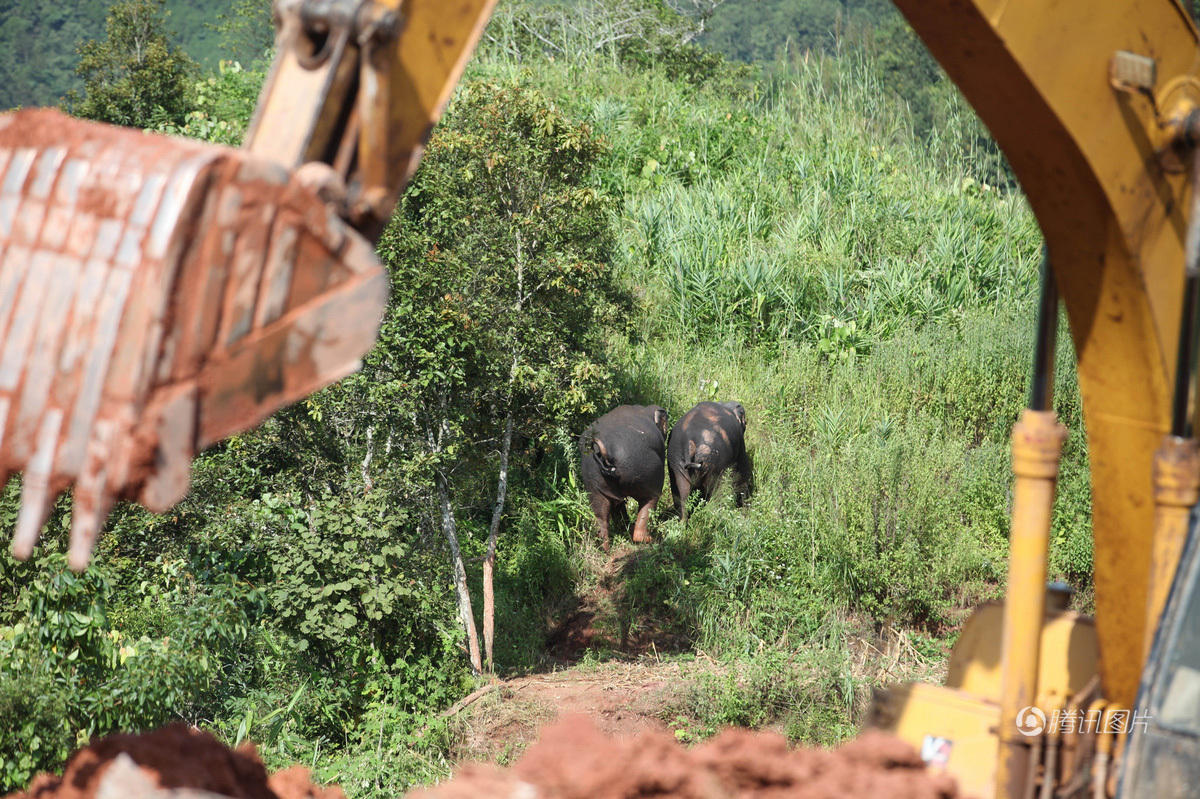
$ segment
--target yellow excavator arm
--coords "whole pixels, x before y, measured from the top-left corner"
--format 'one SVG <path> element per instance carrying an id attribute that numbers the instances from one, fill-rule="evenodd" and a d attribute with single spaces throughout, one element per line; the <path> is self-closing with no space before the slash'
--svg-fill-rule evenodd
<path id="1" fill-rule="evenodd" d="M 276 4 L 277 52 L 244 147 L 250 152 L 293 168 L 322 163 L 333 171 L 328 176 L 342 195 L 337 200 L 344 215 L 361 229 L 379 229 L 389 217 L 399 191 L 415 171 L 424 146 L 487 22 L 496 0 L 341 0 L 318 2 L 279 0 Z"/>
<path id="2" fill-rule="evenodd" d="M 954 771 L 970 792 L 982 796 L 1056 795 L 1108 795 L 1117 785 L 1111 758 L 1120 756 L 1137 715 L 1139 681 L 1185 538 L 1188 514 L 1200 487 L 1194 425 L 1195 307 L 1184 307 L 1197 282 L 1185 283 L 1185 255 L 1195 258 L 1197 217 L 1192 210 L 1193 167 L 1200 105 L 1200 48 L 1194 22 L 1175 0 L 1094 3 L 1090 0 L 896 0 L 897 6 L 977 111 L 1009 159 L 1042 229 L 1052 270 L 1046 285 L 1062 294 L 1077 355 L 1093 489 L 1095 620 L 1068 611 L 1045 591 L 1047 538 L 1061 431 L 1048 408 L 1031 408 L 1014 430 L 1015 493 L 1008 593 L 1004 605 L 981 608 L 967 624 L 952 656 L 948 686 L 903 685 L 879 696 L 871 723 L 897 732 L 925 750 L 930 763 Z"/>
<path id="3" fill-rule="evenodd" d="M 1200 102 L 1200 49 L 1190 17 L 1173 0 L 1098 3 L 1082 0 L 1047 3 L 1040 0 L 976 0 L 972 2 L 898 1 L 898 6 L 978 112 L 1005 153 L 1042 228 L 1076 348 L 1092 475 L 1096 621 L 1102 656 L 1101 669 L 1106 696 L 1127 706 L 1133 702 L 1140 671 L 1155 503 L 1151 478 L 1153 455 L 1168 430 L 1184 282 L 1184 251 L 1189 212 L 1191 154 L 1179 135 L 1179 125 Z M 1152 59 L 1152 83 L 1129 91 L 1113 84 L 1118 52 Z"/>

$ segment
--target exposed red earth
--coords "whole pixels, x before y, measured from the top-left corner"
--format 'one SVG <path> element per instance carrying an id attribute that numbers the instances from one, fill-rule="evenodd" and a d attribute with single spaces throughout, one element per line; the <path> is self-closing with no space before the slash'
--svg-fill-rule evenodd
<path id="1" fill-rule="evenodd" d="M 877 796 L 893 799 L 949 799 L 960 796 L 951 777 L 927 772 L 917 753 L 908 744 L 886 735 L 869 731 L 836 750 L 791 749 L 779 734 L 732 729 L 692 749 L 684 749 L 668 734 L 651 730 L 629 739 L 614 739 L 603 734 L 588 717 L 573 714 L 543 729 L 541 738 L 509 769 L 476 763 L 463 766 L 453 779 L 432 789 L 411 794 L 410 799 L 464 799 L 480 797 L 503 799 L 633 799 L 637 797 L 671 797 L 675 799 L 740 799 L 776 797 L 794 799 Z"/>
<path id="2" fill-rule="evenodd" d="M 733 729 L 689 750 L 667 733 L 653 730 L 620 739 L 606 735 L 585 715 L 568 715 L 544 729 L 541 736 L 510 769 L 476 763 L 462 766 L 454 778 L 438 786 L 410 794 L 411 799 L 634 799 L 638 797 L 671 797 L 677 799 L 765 799 L 770 796 L 797 799 L 878 796 L 894 799 L 951 799 L 960 796 L 952 777 L 928 773 L 916 752 L 904 742 L 871 731 L 835 750 L 791 749 L 780 734 Z M 145 735 L 110 735 L 73 754 L 62 776 L 39 775 L 26 791 L 10 795 L 5 799 L 70 799 L 222 797 L 241 799 L 346 799 L 340 788 L 313 785 L 306 769 L 297 766 L 269 776 L 252 745 L 229 749 L 210 734 L 176 723 Z"/>
<path id="3" fill-rule="evenodd" d="M 210 734 L 181 723 L 176 723 L 152 732 L 138 735 L 116 734 L 96 741 L 71 756 L 61 777 L 43 774 L 35 778 L 26 791 L 8 795 L 5 799 L 86 799 L 123 796 L 133 799 L 156 794 L 161 790 L 192 789 L 191 796 L 197 791 L 238 799 L 346 799 L 340 788 L 313 786 L 306 768 L 294 767 L 269 775 L 251 744 L 230 749 Z M 131 775 L 134 786 L 113 784 L 121 775 L 110 774 L 122 753 L 129 756 L 145 780 L 139 780 L 137 774 Z"/>

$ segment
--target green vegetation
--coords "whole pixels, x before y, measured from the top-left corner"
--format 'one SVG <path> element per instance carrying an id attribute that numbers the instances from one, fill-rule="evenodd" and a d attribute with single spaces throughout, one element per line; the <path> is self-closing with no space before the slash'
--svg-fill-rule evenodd
<path id="1" fill-rule="evenodd" d="M 68 106 L 76 116 L 119 125 L 153 127 L 168 124 L 181 124 L 191 105 L 188 89 L 193 82 L 196 65 L 176 46 L 171 43 L 165 29 L 163 11 L 165 0 L 122 0 L 112 6 L 106 18 L 104 39 L 84 42 L 79 48 L 80 61 L 75 71 L 84 82 L 83 96 L 68 92 Z"/>
<path id="2" fill-rule="evenodd" d="M 714 15 L 700 41 L 731 58 L 747 62 L 762 61 L 770 62 L 797 52 L 812 51 L 829 54 L 849 42 L 859 41 L 882 23 L 888 26 L 900 17 L 888 0 L 777 0 L 771 3 L 760 0 L 725 0 Z"/>
<path id="3" fill-rule="evenodd" d="M 897 676 L 864 668 L 861 652 L 890 636 L 910 642 L 906 666 L 936 670 L 968 607 L 1003 590 L 1009 497 L 1008 431 L 1025 401 L 1040 233 L 969 108 L 897 47 L 890 58 L 840 37 L 828 48 L 764 50 L 770 63 L 733 64 L 694 43 L 698 23 L 650 0 L 591 0 L 578 4 L 580 26 L 556 3 L 506 4 L 497 16 L 378 249 L 392 274 L 392 306 L 363 371 L 205 453 L 196 463 L 191 495 L 160 517 L 119 506 L 85 576 L 64 572 L 65 500 L 28 565 L 0 555 L 0 791 L 21 785 L 91 736 L 183 718 L 233 741 L 254 738 L 271 767 L 301 761 L 354 797 L 390 796 L 447 772 L 455 728 L 438 714 L 476 686 L 467 628 L 481 618 L 485 560 L 495 537 L 495 668 L 501 675 L 548 668 L 547 633 L 606 578 L 576 468 L 576 437 L 590 419 L 617 402 L 659 402 L 676 418 L 701 399 L 737 399 L 746 406 L 758 490 L 745 510 L 734 509 L 727 488 L 681 527 L 665 498 L 653 523 L 654 546 L 618 554 L 610 624 L 673 645 L 666 657 L 708 656 L 680 705 L 664 711 L 687 741 L 727 724 L 780 725 L 795 740 L 830 744 L 854 732 L 873 682 Z M 1086 591 L 1090 572 L 1090 497 L 1072 352 L 1059 351 L 1057 409 L 1071 431 L 1054 522 L 1052 571 Z M 186 114 L 137 120 L 170 131 L 236 144 L 251 112 L 262 69 L 224 64 L 188 85 Z M 901 73 L 915 75 L 936 125 L 882 82 Z M 0 530 L 13 527 L 17 480 L 0 497 Z M 805 17 L 827 37 L 844 30 L 820 15 Z M 724 6 L 705 22 L 715 42 Z"/>
<path id="4" fill-rule="evenodd" d="M 97 2 L 63 3 L 52 0 L 0 0 L 0 47 L 6 55 L 0 63 L 0 109 L 58 104 L 71 89 L 80 90 L 83 84 L 74 73 L 79 60 L 78 47 L 85 41 L 96 38 L 103 29 L 110 2 Z M 166 27 L 176 45 L 207 68 L 215 68 L 219 60 L 238 60 L 247 64 L 263 56 L 272 40 L 267 12 L 270 3 L 256 0 L 166 0 Z"/>

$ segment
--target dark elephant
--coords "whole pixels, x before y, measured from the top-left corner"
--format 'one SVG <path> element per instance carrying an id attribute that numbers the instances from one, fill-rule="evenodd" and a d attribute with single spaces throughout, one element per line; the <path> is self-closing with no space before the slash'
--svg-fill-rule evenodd
<path id="1" fill-rule="evenodd" d="M 620 526 L 628 523 L 626 500 L 631 497 L 637 501 L 639 508 L 632 536 L 634 542 L 650 542 L 648 523 L 650 513 L 661 495 L 664 476 L 666 434 L 668 429 L 668 415 L 662 407 L 622 405 L 596 420 L 583 434 L 580 440 L 582 481 L 589 494 L 603 548 L 608 551 L 610 518 Z"/>
<path id="2" fill-rule="evenodd" d="M 696 405 L 679 420 L 671 431 L 668 452 L 672 494 L 682 522 L 686 522 L 688 513 L 687 501 L 693 489 L 698 489 L 703 500 L 710 498 L 725 470 L 732 467 L 734 471 L 734 493 L 737 506 L 742 506 L 752 490 L 752 466 L 745 447 L 746 412 L 739 402 L 703 402 Z"/>

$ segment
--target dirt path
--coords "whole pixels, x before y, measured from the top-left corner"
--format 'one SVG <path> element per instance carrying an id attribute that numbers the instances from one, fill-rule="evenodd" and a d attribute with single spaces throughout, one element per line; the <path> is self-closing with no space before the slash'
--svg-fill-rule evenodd
<path id="1" fill-rule="evenodd" d="M 502 682 L 499 688 L 460 713 L 461 736 L 456 759 L 507 763 L 538 738 L 541 729 L 567 715 L 586 715 L 605 735 L 618 739 L 627 739 L 647 731 L 671 732 L 665 717 L 683 700 L 691 669 L 678 662 L 644 660 L 639 662 L 612 662 L 596 665 L 579 665 L 556 672 L 515 678 Z"/>
<path id="2" fill-rule="evenodd" d="M 547 672 L 508 679 L 458 715 L 461 736 L 455 759 L 506 763 L 539 737 L 540 729 L 567 715 L 585 715 L 603 734 L 622 741 L 647 731 L 672 732 L 669 723 L 697 674 L 719 668 L 710 662 L 685 661 L 693 648 L 674 622 L 650 609 L 662 603 L 628 594 L 629 578 L 652 553 L 617 540 L 610 555 L 601 555 L 589 564 L 590 579 L 586 580 L 573 605 L 563 609 L 547 636 Z"/>

